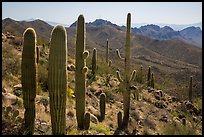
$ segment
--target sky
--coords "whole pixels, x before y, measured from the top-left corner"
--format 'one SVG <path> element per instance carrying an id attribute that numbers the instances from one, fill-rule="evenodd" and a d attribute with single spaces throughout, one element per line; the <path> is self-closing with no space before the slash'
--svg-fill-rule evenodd
<path id="1" fill-rule="evenodd" d="M 2 2 L 2 19 L 9 17 L 18 21 L 32 18 L 37 19 L 35 18 L 41 19 L 45 21 L 51 21 L 65 24 L 69 25 L 76 21 L 79 15 L 83 14 L 86 22 L 92 22 L 99 18 L 107 20 L 118 25 L 122 25 L 126 24 L 127 13 L 131 13 L 131 17 L 132 23 L 152 23 L 181 24 L 191 24 L 195 23 L 202 22 L 202 2 Z"/>

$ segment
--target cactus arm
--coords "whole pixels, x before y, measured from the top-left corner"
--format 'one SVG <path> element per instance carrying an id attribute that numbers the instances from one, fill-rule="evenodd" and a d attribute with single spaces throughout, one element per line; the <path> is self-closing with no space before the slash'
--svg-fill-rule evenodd
<path id="1" fill-rule="evenodd" d="M 134 70 L 131 75 L 130 78 L 129 82 L 132 82 L 135 78 L 136 74 L 136 70 Z"/>
<path id="2" fill-rule="evenodd" d="M 116 71 L 118 80 L 121 82 L 123 82 L 123 80 L 122 79 L 119 71 Z"/>
<path id="3" fill-rule="evenodd" d="M 87 59 L 89 55 L 89 53 L 86 49 L 83 53 L 83 59 Z"/>
<path id="4" fill-rule="evenodd" d="M 123 60 L 125 60 L 125 58 L 122 58 L 120 54 L 120 52 L 117 48 L 116 51 L 116 53 L 118 57 L 119 58 Z"/>
<path id="5" fill-rule="evenodd" d="M 84 116 L 84 129 L 87 130 L 88 130 L 90 126 L 90 122 L 91 114 L 88 112 L 86 112 Z"/>
<path id="6" fill-rule="evenodd" d="M 72 64 L 70 65 L 68 65 L 67 69 L 70 71 L 75 71 L 76 69 L 74 65 Z"/>
<path id="7" fill-rule="evenodd" d="M 88 67 L 84 66 L 86 67 L 83 67 L 82 72 L 84 74 L 86 74 L 88 71 Z"/>

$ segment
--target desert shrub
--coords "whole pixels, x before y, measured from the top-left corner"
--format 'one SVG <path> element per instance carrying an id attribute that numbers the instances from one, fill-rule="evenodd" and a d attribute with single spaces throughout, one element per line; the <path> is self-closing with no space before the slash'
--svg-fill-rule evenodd
<path id="1" fill-rule="evenodd" d="M 48 72 L 47 67 L 45 63 L 42 65 L 39 63 L 38 68 L 38 81 L 40 86 L 42 90 L 43 91 L 47 91 L 48 89 Z"/>
<path id="2" fill-rule="evenodd" d="M 195 129 L 191 127 L 182 125 L 183 124 L 178 125 L 174 124 L 168 124 L 164 129 L 163 134 L 166 135 L 195 135 L 196 133 Z"/>
<path id="3" fill-rule="evenodd" d="M 6 79 L 9 75 L 17 76 L 20 75 L 21 71 L 21 56 L 19 55 L 18 54 L 17 50 L 7 43 L 6 42 L 3 46 L 2 44 L 2 79 Z"/>

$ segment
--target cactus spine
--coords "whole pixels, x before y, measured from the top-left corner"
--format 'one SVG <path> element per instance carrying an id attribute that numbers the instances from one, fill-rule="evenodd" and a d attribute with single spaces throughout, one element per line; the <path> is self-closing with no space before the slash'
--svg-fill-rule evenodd
<path id="1" fill-rule="evenodd" d="M 151 68 L 150 65 L 148 69 L 147 82 L 147 86 L 150 86 L 151 74 Z"/>
<path id="2" fill-rule="evenodd" d="M 25 127 L 28 134 L 33 134 L 34 130 L 35 120 L 35 100 L 37 89 L 37 80 L 38 76 L 37 63 L 36 42 L 36 34 L 34 29 L 32 28 L 27 28 L 24 33 L 23 36 L 24 40 L 23 45 L 22 59 L 21 70 L 22 77 L 21 78 L 23 95 L 23 99 L 25 110 L 24 116 L 25 122 Z"/>
<path id="3" fill-rule="evenodd" d="M 92 62 L 92 75 L 95 80 L 97 66 L 97 51 L 94 47 L 93 51 Z"/>
<path id="4" fill-rule="evenodd" d="M 189 101 L 192 102 L 192 79 L 193 77 L 191 75 L 189 85 Z"/>
<path id="5" fill-rule="evenodd" d="M 54 135 L 60 135 L 65 134 L 66 126 L 66 104 L 67 84 L 67 67 L 66 69 L 67 63 L 67 38 L 66 31 L 64 27 L 60 25 L 58 25 L 54 27 L 52 31 L 52 35 L 50 45 L 49 63 L 48 74 L 48 85 L 50 100 L 51 124 L 52 122 L 52 131 Z"/>
<path id="6" fill-rule="evenodd" d="M 83 14 L 78 17 L 77 25 L 77 29 L 76 48 L 76 60 L 75 65 L 76 63 L 75 78 L 75 82 L 76 80 L 75 87 L 76 104 L 76 108 L 77 124 L 79 129 L 84 129 L 84 123 L 85 105 L 85 101 L 86 83 L 86 73 L 88 70 L 88 68 L 86 66 L 86 58 L 88 57 L 89 53 L 88 51 L 85 51 L 85 32 L 86 34 L 85 27 L 85 22 Z"/>
<path id="7" fill-rule="evenodd" d="M 105 119 L 105 115 L 106 101 L 106 94 L 105 93 L 101 93 L 100 98 L 100 109 L 101 119 L 104 120 Z"/>
<path id="8" fill-rule="evenodd" d="M 123 94 L 123 105 L 124 115 L 122 124 L 123 128 L 126 128 L 128 126 L 129 116 L 130 100 L 130 82 L 135 78 L 136 72 L 135 70 L 133 71 L 131 77 L 129 73 L 130 71 L 130 37 L 131 21 L 131 15 L 132 14 L 128 13 L 127 18 L 127 26 L 126 37 L 125 54 L 125 58 L 122 58 L 118 49 L 117 48 L 116 52 L 118 56 L 118 57 L 125 61 L 125 78 L 123 81 L 121 78 L 120 73 L 121 72 L 117 71 L 117 76 L 119 80 L 120 81 L 123 88 L 122 92 Z"/>

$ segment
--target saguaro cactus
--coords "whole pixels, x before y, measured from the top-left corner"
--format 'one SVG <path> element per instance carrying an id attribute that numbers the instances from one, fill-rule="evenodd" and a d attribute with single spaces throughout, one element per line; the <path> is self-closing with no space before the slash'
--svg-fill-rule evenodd
<path id="1" fill-rule="evenodd" d="M 97 67 L 97 51 L 95 47 L 93 50 L 92 63 L 92 75 L 95 80 L 95 78 Z"/>
<path id="2" fill-rule="evenodd" d="M 75 78 L 75 82 L 76 80 L 75 87 L 76 105 L 76 112 L 78 128 L 83 129 L 84 129 L 84 123 L 85 105 L 85 101 L 86 83 L 86 74 L 88 70 L 88 69 L 86 66 L 86 58 L 88 57 L 89 53 L 88 51 L 85 51 L 85 32 L 86 34 L 85 27 L 85 22 L 83 14 L 78 17 L 77 25 L 77 29 L 76 48 L 76 60 L 75 65 L 76 63 Z"/>
<path id="3" fill-rule="evenodd" d="M 193 77 L 191 75 L 189 85 L 189 101 L 192 102 L 192 79 Z"/>
<path id="4" fill-rule="evenodd" d="M 154 74 L 152 72 L 151 76 L 151 80 L 150 85 L 153 89 L 154 87 Z"/>
<path id="5" fill-rule="evenodd" d="M 117 115 L 118 128 L 121 128 L 122 126 L 122 112 L 120 110 Z"/>
<path id="6" fill-rule="evenodd" d="M 101 93 L 100 98 L 100 111 L 101 119 L 104 120 L 105 119 L 105 115 L 106 101 L 106 94 L 105 93 Z"/>
<path id="7" fill-rule="evenodd" d="M 147 82 L 147 86 L 150 86 L 151 74 L 151 68 L 150 65 L 148 69 Z"/>
<path id="8" fill-rule="evenodd" d="M 106 62 L 108 65 L 109 61 L 109 43 L 107 38 L 106 47 Z"/>
<path id="9" fill-rule="evenodd" d="M 65 134 L 66 126 L 66 106 L 67 86 L 67 58 L 67 36 L 66 31 L 64 27 L 60 25 L 58 25 L 53 28 L 52 33 L 50 45 L 49 63 L 48 74 L 48 87 L 50 99 L 50 111 L 51 115 L 52 131 L 54 135 L 60 135 Z"/>
<path id="10" fill-rule="evenodd" d="M 22 59 L 21 70 L 22 77 L 21 78 L 23 95 L 23 99 L 25 110 L 24 116 L 25 122 L 25 127 L 28 134 L 33 134 L 34 130 L 35 120 L 35 100 L 37 89 L 37 80 L 38 76 L 37 63 L 36 42 L 36 34 L 34 29 L 32 28 L 27 28 L 24 33 L 23 36 L 24 40 L 23 45 Z"/>
<path id="11" fill-rule="evenodd" d="M 129 116 L 130 100 L 130 82 L 135 78 L 136 72 L 135 70 L 133 71 L 131 77 L 130 74 L 130 43 L 130 37 L 131 21 L 131 15 L 132 14 L 128 13 L 127 18 L 127 26 L 126 37 L 125 54 L 125 58 L 122 58 L 118 49 L 116 49 L 116 54 L 117 52 L 118 57 L 125 61 L 125 78 L 123 81 L 121 78 L 120 73 L 121 72 L 117 71 L 117 76 L 120 82 L 121 88 L 122 86 L 123 99 L 123 106 L 124 114 L 123 121 L 122 125 L 124 129 L 125 128 L 128 126 Z"/>

